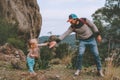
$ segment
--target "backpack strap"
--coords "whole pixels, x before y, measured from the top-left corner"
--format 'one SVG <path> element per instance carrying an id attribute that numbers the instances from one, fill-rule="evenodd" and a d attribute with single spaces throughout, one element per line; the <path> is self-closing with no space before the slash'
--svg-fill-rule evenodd
<path id="1" fill-rule="evenodd" d="M 78 19 L 83 23 L 90 27 L 90 25 L 86 22 L 87 21 L 82 18 Z"/>
<path id="2" fill-rule="evenodd" d="M 83 23 L 87 25 L 88 27 L 92 27 L 86 22 L 87 21 L 82 18 L 78 19 Z M 95 32 L 93 35 L 96 37 L 101 34 L 99 32 Z M 91 28 L 91 30 L 92 30 L 92 29 Z"/>

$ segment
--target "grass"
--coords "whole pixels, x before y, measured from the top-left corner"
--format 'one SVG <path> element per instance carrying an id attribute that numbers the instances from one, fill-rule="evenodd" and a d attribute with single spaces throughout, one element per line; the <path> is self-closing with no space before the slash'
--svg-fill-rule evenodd
<path id="1" fill-rule="evenodd" d="M 107 66 L 105 68 L 105 77 L 103 78 L 97 75 L 97 73 L 95 69 L 95 66 L 92 66 L 88 68 L 83 68 L 83 70 L 79 76 L 74 76 L 74 74 L 75 70 L 66 68 L 66 65 L 64 64 L 58 64 L 56 65 L 52 65 L 49 69 L 43 70 L 38 70 L 34 71 L 38 74 L 36 77 L 33 77 L 29 76 L 28 71 L 29 70 L 24 69 L 26 70 L 22 70 L 8 69 L 3 67 L 5 66 L 1 67 L 0 68 L 0 80 L 120 80 L 120 79 L 115 79 L 118 78 L 120 77 L 119 73 L 120 75 L 120 67 L 116 68 L 117 67 Z"/>
<path id="2" fill-rule="evenodd" d="M 107 64 L 103 67 L 104 71 L 105 77 L 101 77 L 97 75 L 97 73 L 96 66 L 91 66 L 87 68 L 85 67 L 83 67 L 83 69 L 80 75 L 78 76 L 74 76 L 74 72 L 77 70 L 67 68 L 66 64 L 67 65 L 70 64 L 71 60 L 71 55 L 69 56 L 67 56 L 60 61 L 63 61 L 58 64 L 55 64 L 50 67 L 50 68 L 43 70 L 35 70 L 35 71 L 38 75 L 34 77 L 31 77 L 29 74 L 27 69 L 21 70 L 12 69 L 12 66 L 11 68 L 9 63 L 8 65 L 6 61 L 0 61 L 0 80 L 120 80 L 120 67 L 117 67 L 115 66 L 113 61 L 114 59 L 113 57 L 109 57 L 107 58 L 105 64 Z M 55 62 L 59 62 L 59 60 L 55 60 Z"/>
<path id="3" fill-rule="evenodd" d="M 110 56 L 111 57 L 106 58 L 105 61 L 106 64 L 105 69 L 105 75 L 104 80 L 120 80 L 120 66 L 115 66 L 117 65 L 113 62 L 120 57 L 118 57 L 118 56 L 116 55 L 120 53 L 116 51 L 118 50 L 113 50 Z"/>

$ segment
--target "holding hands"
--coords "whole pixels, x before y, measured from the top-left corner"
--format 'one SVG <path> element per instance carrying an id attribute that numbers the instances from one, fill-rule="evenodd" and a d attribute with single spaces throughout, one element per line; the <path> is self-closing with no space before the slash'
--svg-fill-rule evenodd
<path id="1" fill-rule="evenodd" d="M 58 41 L 57 42 L 58 38 L 54 35 L 51 35 L 46 43 L 42 43 L 37 45 L 40 46 L 49 46 L 47 47 L 51 48 L 55 47 Z"/>
<path id="2" fill-rule="evenodd" d="M 54 46 L 58 43 L 55 41 L 51 41 L 49 44 L 49 48 L 51 48 L 56 47 Z"/>

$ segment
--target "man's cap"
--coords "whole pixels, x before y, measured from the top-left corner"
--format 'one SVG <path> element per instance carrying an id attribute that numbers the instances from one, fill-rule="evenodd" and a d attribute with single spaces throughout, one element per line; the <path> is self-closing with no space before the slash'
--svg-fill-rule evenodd
<path id="1" fill-rule="evenodd" d="M 69 16 L 69 20 L 68 18 L 67 22 L 71 22 L 72 19 L 77 19 L 78 18 L 76 14 L 70 14 Z"/>

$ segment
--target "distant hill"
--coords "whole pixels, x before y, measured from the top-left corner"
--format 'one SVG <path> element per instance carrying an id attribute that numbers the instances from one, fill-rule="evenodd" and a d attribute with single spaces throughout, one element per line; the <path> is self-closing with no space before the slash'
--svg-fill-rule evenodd
<path id="1" fill-rule="evenodd" d="M 66 38 L 60 42 L 61 43 L 67 43 L 71 45 L 69 46 L 75 47 L 76 46 L 75 43 L 76 43 L 75 34 L 73 34 L 68 36 Z M 39 43 L 42 43 L 48 40 L 49 36 L 43 36 L 39 37 Z M 59 36 L 59 35 L 58 34 L 58 36 Z"/>

